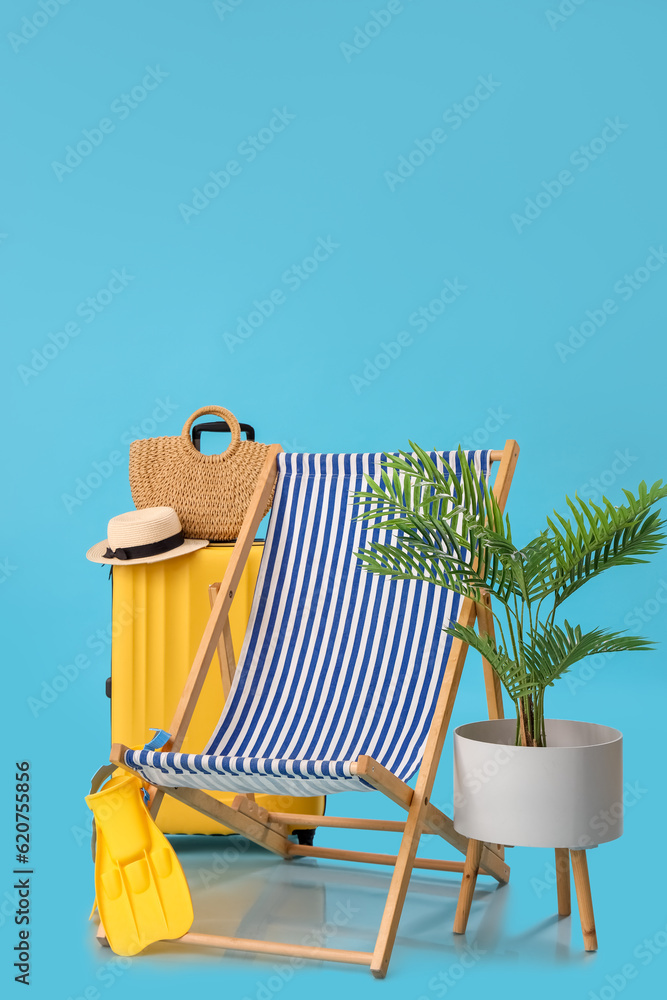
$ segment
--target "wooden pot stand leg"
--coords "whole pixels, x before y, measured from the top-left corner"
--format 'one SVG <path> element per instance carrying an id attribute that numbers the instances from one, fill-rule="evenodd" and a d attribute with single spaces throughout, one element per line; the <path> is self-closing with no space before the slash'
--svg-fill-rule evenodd
<path id="1" fill-rule="evenodd" d="M 453 929 L 456 934 L 465 934 L 480 865 L 483 846 L 482 842 L 471 838 L 468 843 L 461 884 Z"/>
<path id="2" fill-rule="evenodd" d="M 598 947 L 588 872 L 586 850 L 571 850 L 570 854 L 583 936 L 586 951 L 596 951 Z"/>
<path id="3" fill-rule="evenodd" d="M 590 951 L 597 951 L 597 940 L 586 854 L 586 850 L 569 850 L 565 848 L 555 848 L 555 859 L 558 902 L 558 913 L 562 918 L 571 914 L 570 887 L 570 858 L 575 885 L 585 950 Z M 465 934 L 478 873 L 483 845 L 480 841 L 469 839 L 454 923 L 454 933 Z"/>
<path id="4" fill-rule="evenodd" d="M 565 848 L 556 848 L 555 855 L 558 901 L 558 914 L 562 917 L 569 916 L 571 912 L 570 889 L 570 860 L 574 879 L 585 950 L 591 952 L 598 948 L 587 861 L 586 850 L 569 850 Z"/>
<path id="5" fill-rule="evenodd" d="M 569 850 L 566 848 L 555 848 L 555 862 L 557 886 L 558 906 L 558 915 L 564 917 L 571 915 L 570 870 Z"/>

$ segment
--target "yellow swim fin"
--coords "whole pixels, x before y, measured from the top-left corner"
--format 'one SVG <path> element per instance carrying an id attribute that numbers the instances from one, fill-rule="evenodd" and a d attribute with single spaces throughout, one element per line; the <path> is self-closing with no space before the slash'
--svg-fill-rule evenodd
<path id="1" fill-rule="evenodd" d="M 125 956 L 134 955 L 158 940 L 179 938 L 190 929 L 193 919 L 192 901 L 186 879 L 173 847 L 157 827 L 144 804 L 140 779 L 117 770 L 102 789 L 86 797 L 86 803 L 94 814 L 96 829 L 95 883 L 98 911 L 111 949 L 117 954 Z"/>

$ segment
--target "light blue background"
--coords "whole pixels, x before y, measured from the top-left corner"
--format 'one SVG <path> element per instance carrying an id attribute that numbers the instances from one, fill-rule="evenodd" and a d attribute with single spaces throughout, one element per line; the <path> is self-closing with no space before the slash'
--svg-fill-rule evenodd
<path id="1" fill-rule="evenodd" d="M 86 919 L 92 896 L 92 868 L 84 834 L 86 780 L 108 754 L 108 643 L 87 644 L 109 626 L 110 590 L 105 574 L 82 558 L 113 514 L 130 508 L 126 447 L 132 437 L 177 433 L 195 407 L 219 402 L 290 451 L 393 450 L 414 440 L 430 448 L 518 439 L 522 450 L 510 504 L 516 536 L 529 538 L 568 490 L 619 492 L 664 475 L 665 266 L 629 296 L 618 287 L 666 240 L 664 47 L 667 12 L 660 0 L 563 2 L 559 21 L 547 0 L 412 0 L 362 49 L 341 49 L 370 18 L 371 0 L 245 0 L 239 3 L 71 0 L 25 41 L 11 40 L 40 9 L 37 0 L 9 0 L 1 12 L 4 178 L 0 223 L 5 331 L 2 525 L 5 719 L 1 772 L 4 894 L 11 885 L 13 822 L 10 794 L 14 759 L 29 758 L 34 768 L 33 997 L 81 997 L 89 987 L 122 995 L 261 997 L 277 963 L 237 955 L 143 956 L 121 967 L 96 947 Z M 600 943 L 598 956 L 584 955 L 577 917 L 555 924 L 555 889 L 545 884 L 550 852 L 511 851 L 512 883 L 499 894 L 476 896 L 468 938 L 484 952 L 448 996 L 614 997 L 624 963 L 638 968 L 626 996 L 656 997 L 667 970 L 664 951 L 647 963 L 633 952 L 667 925 L 661 845 L 664 822 L 664 652 L 655 653 L 617 656 L 551 693 L 549 714 L 608 723 L 624 730 L 627 780 L 639 787 L 623 839 L 592 853 L 590 864 Z M 436 998 L 464 943 L 451 937 L 457 879 L 427 879 L 411 894 L 388 979 L 375 984 L 362 968 L 306 965 L 271 994 L 295 1000 L 313 996 Z M 284 927 L 250 916 L 240 933 L 284 936 L 331 918 L 341 900 L 359 908 L 342 945 L 370 949 L 389 875 L 383 870 L 349 877 L 331 865 L 286 868 L 251 850 L 234 869 L 267 886 L 266 911 L 291 891 L 292 913 Z M 584 625 L 622 626 L 665 640 L 665 557 L 594 583 L 572 612 Z M 44 365 L 35 354 L 77 317 L 77 305 L 107 286 L 114 268 L 133 276 L 121 293 Z M 179 208 L 232 158 L 243 168 L 199 214 L 185 222 Z M 115 124 L 101 144 L 59 180 L 52 165 L 106 116 Z M 439 126 L 447 137 L 393 192 L 385 174 Z M 453 723 L 484 716 L 480 668 L 470 657 Z M 276 287 L 286 298 L 249 338 L 229 349 L 224 338 Z M 91 664 L 43 711 L 29 707 L 60 669 L 87 651 Z M 511 219 L 566 168 L 574 179 L 521 233 Z M 269 124 L 276 107 L 296 116 L 251 163 L 237 151 L 241 142 Z M 291 290 L 280 277 L 310 254 L 320 237 L 339 245 L 299 289 Z M 436 296 L 446 278 L 466 289 L 421 333 L 408 317 Z M 168 76 L 126 118 L 109 109 L 156 65 Z M 556 348 L 610 297 L 618 309 L 562 361 Z M 183 848 L 200 906 L 214 906 L 198 881 L 202 857 L 226 849 L 208 841 Z M 626 127 L 584 171 L 577 150 L 601 134 L 608 117 Z M 2 896 L 2 977 L 13 993 L 11 897 Z M 453 110 L 490 74 L 497 89 L 457 128 Z M 241 912 L 249 897 L 236 873 L 220 881 L 222 914 Z M 403 330 L 413 338 L 378 376 L 352 383 Z M 448 739 L 436 791 L 443 806 L 451 795 L 451 745 Z M 77 504 L 67 499 L 97 468 L 107 473 Z M 358 843 L 384 851 L 385 840 L 365 834 Z M 367 811 L 370 801 L 351 799 L 339 809 Z M 433 855 L 452 856 L 440 843 L 427 843 Z M 317 842 L 338 843 L 337 835 L 320 833 Z"/>

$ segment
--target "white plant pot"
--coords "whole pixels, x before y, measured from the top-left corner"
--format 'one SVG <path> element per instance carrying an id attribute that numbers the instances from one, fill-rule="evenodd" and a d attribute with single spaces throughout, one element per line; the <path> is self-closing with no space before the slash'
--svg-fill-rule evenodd
<path id="1" fill-rule="evenodd" d="M 479 722 L 460 726 L 454 731 L 454 826 L 457 832 L 477 840 L 513 846 L 585 849 L 618 838 L 623 832 L 622 735 L 618 730 L 598 724 L 563 720 L 546 720 L 547 747 L 541 748 L 515 747 L 516 722 L 514 718 Z"/>

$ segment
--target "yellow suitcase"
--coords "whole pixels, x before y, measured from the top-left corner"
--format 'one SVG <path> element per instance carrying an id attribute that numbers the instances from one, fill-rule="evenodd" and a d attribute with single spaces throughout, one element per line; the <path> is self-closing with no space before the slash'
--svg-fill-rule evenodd
<path id="1" fill-rule="evenodd" d="M 215 543 L 188 555 L 151 564 L 113 567 L 112 631 L 111 718 L 111 740 L 134 747 L 151 739 L 150 728 L 168 729 L 210 611 L 208 586 L 222 580 L 233 547 L 233 543 Z M 201 752 L 215 727 L 224 703 L 219 661 L 216 653 L 183 746 L 183 752 Z M 240 654 L 263 549 L 263 542 L 255 542 L 231 608 L 230 623 L 236 659 Z M 166 796 L 158 814 L 158 826 L 164 833 L 193 834 L 232 833 L 229 829 Z M 318 816 L 324 813 L 324 797 L 299 798 L 257 795 L 257 802 L 267 809 L 282 812 L 295 812 Z M 230 803 L 236 793 L 213 793 L 222 801 Z"/>

